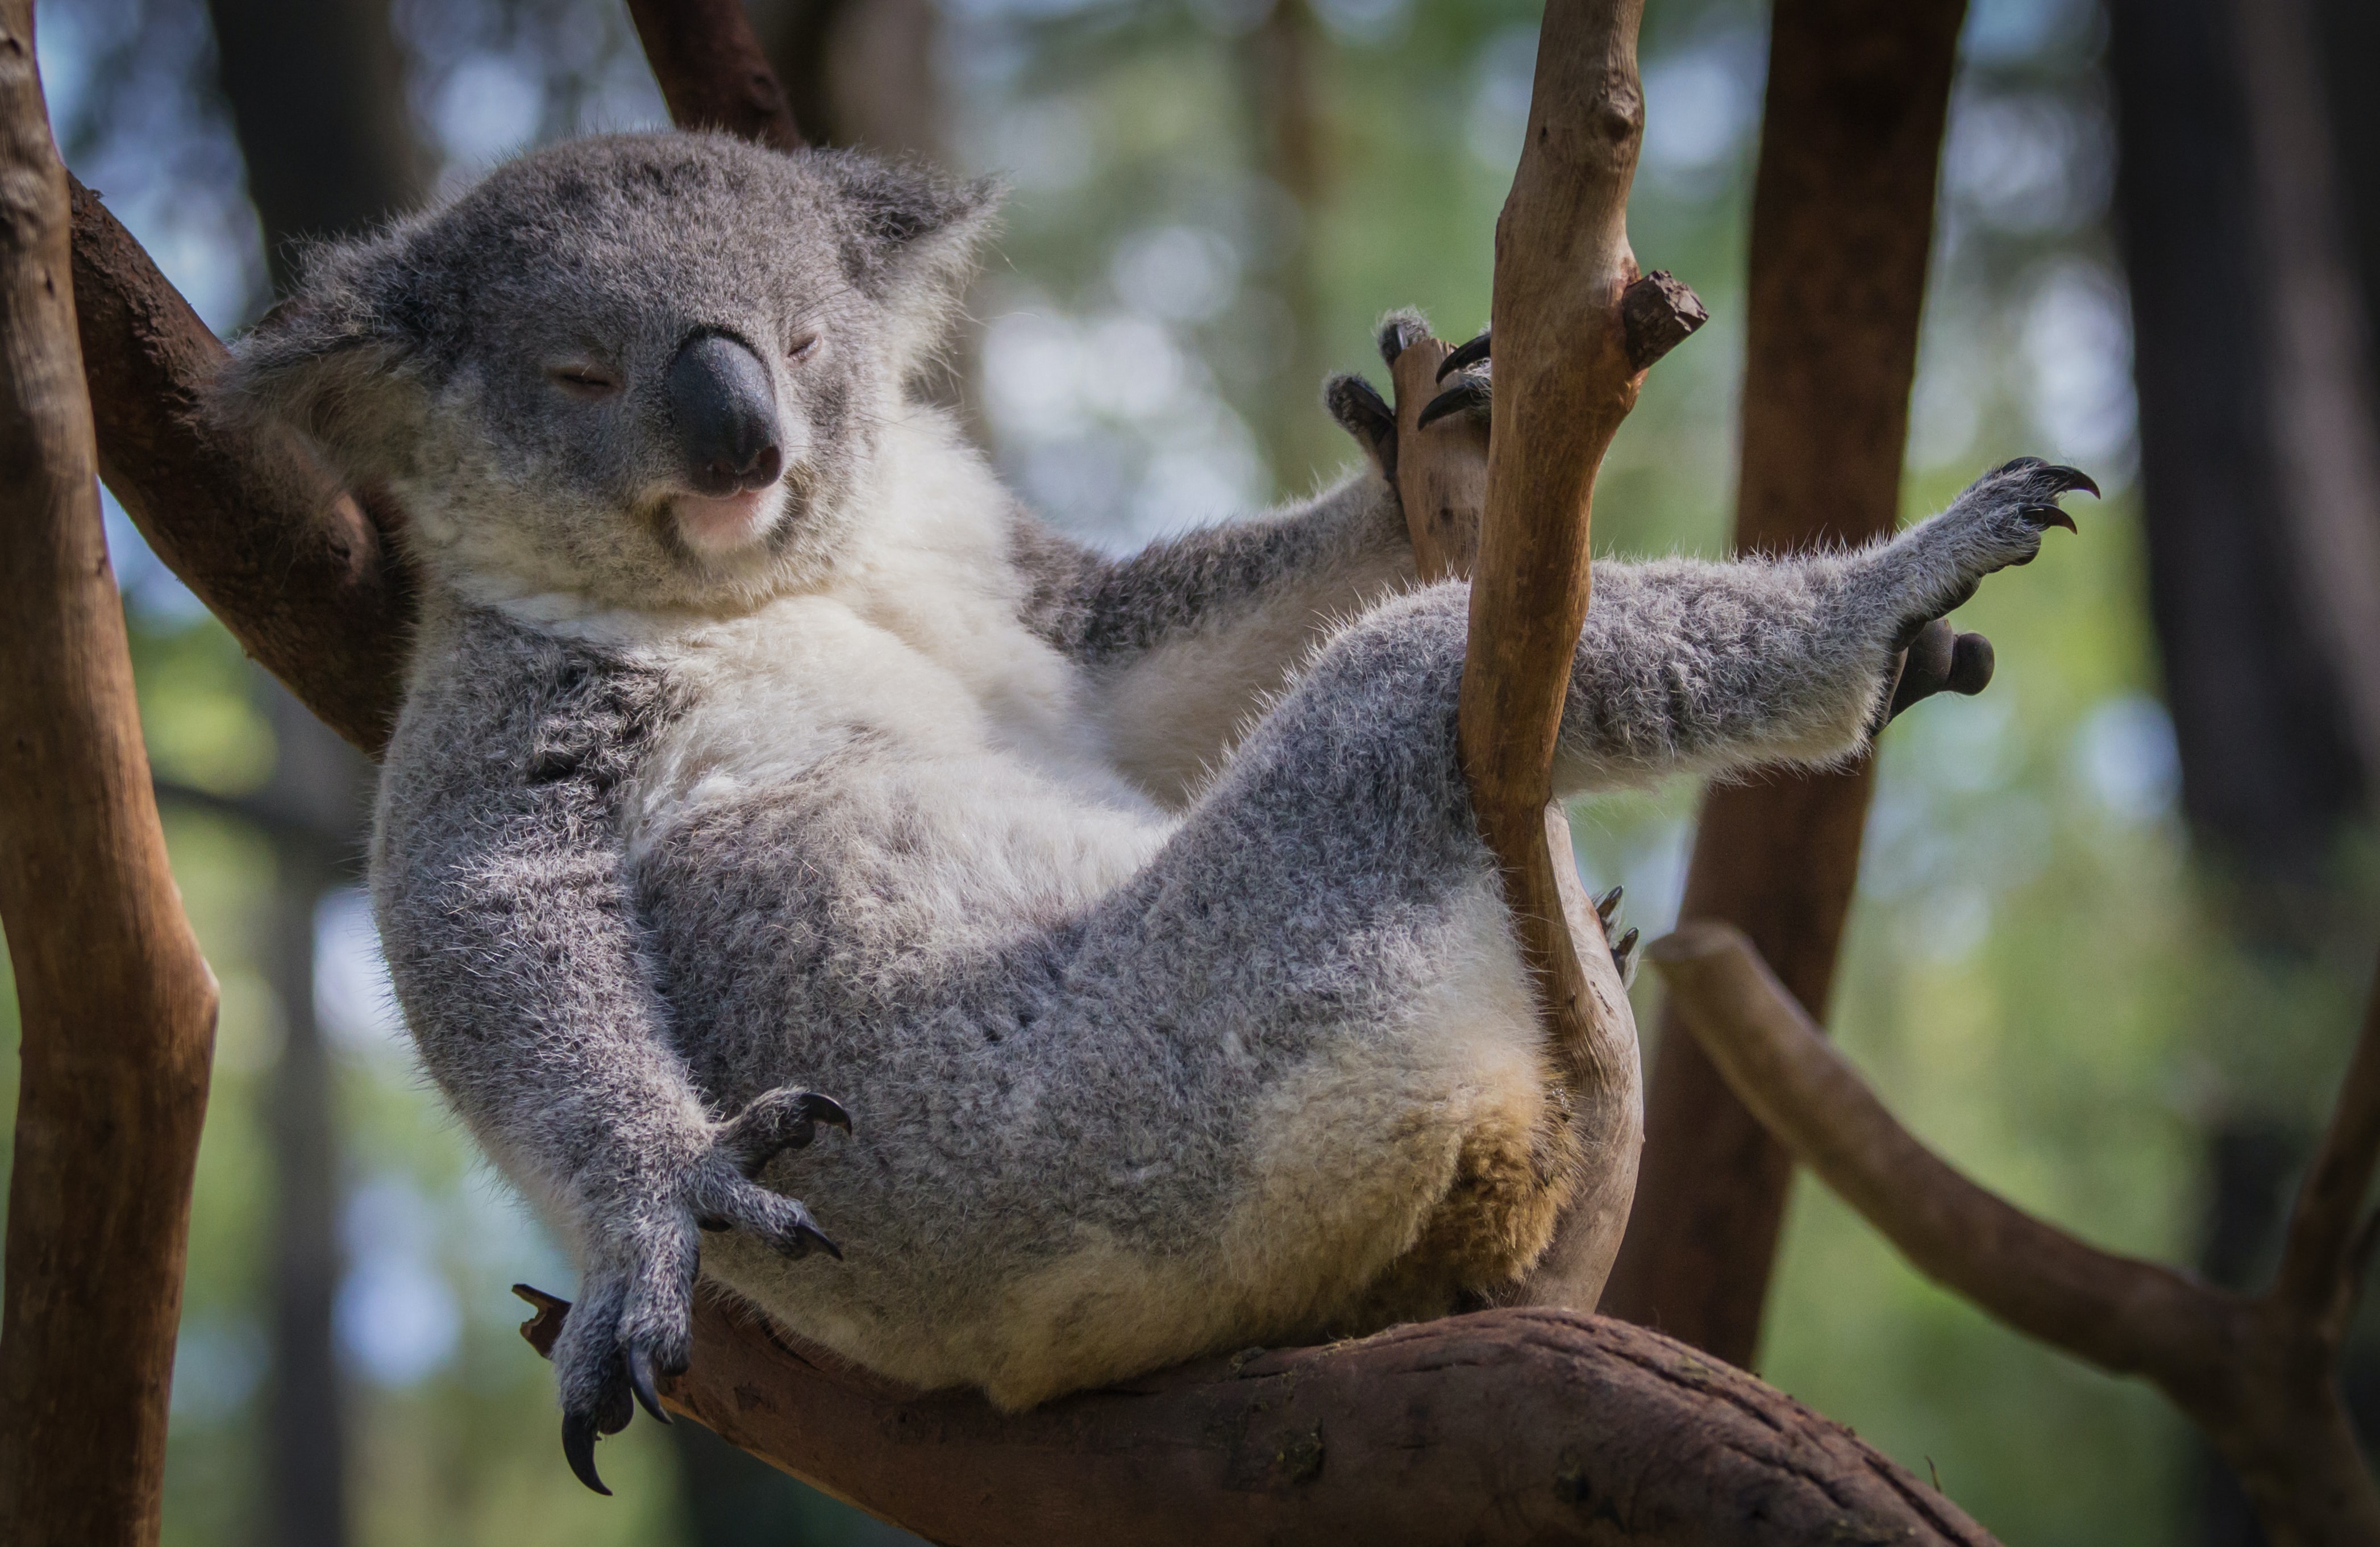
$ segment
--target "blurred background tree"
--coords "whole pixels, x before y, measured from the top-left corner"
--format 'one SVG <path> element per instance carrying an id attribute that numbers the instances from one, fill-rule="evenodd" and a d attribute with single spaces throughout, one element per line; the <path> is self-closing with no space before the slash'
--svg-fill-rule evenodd
<path id="1" fill-rule="evenodd" d="M 2368 320 L 2380 312 L 2380 109 L 2362 89 L 2380 30 L 2362 0 L 1972 0 L 1951 120 L 1909 458 L 1908 510 L 1934 508 L 1985 464 L 2023 451 L 2080 462 L 2109 491 L 2076 542 L 1969 610 L 2000 645 L 2001 676 L 1985 698 L 1931 704 L 1888 737 L 1834 1029 L 1909 1123 L 1990 1187 L 2099 1241 L 2252 1280 L 2351 1035 L 2378 920 L 2369 814 L 2380 727 L 2358 719 L 2380 652 L 2348 632 L 2318 557 L 2380 504 L 2352 445 L 2306 435 L 2292 406 L 2344 378 L 2369 414 Z M 1115 546 L 1310 488 L 1354 459 L 1318 405 L 1322 372 L 1368 364 L 1376 314 L 1411 302 L 1459 337 L 1487 316 L 1492 225 L 1520 148 L 1538 13 L 1522 0 L 751 0 L 806 132 L 1007 177 L 1014 192 L 950 388 L 1014 484 L 1057 521 Z M 179 880 L 225 991 L 176 1389 L 166 1530 L 170 1543 L 664 1542 L 725 1547 L 911 1540 L 807 1492 L 694 1428 L 638 1425 L 605 1453 L 618 1498 L 586 1495 L 558 1463 L 547 1370 L 513 1334 L 515 1278 L 568 1291 L 568 1264 L 438 1109 L 391 1015 L 357 883 L 369 774 L 255 672 L 116 515 L 111 524 Z M 64 152 L 219 331 L 259 314 L 308 238 L 354 230 L 514 151 L 573 133 L 662 124 L 662 109 L 618 0 L 86 0 L 42 8 L 42 62 Z M 1796 1190 L 1760 1360 L 1765 1374 L 1898 1455 L 2016 1544 L 2254 1541 L 2220 1474 L 2156 1397 L 2017 1338 L 1916 1277 L 1829 1196 Z M 1650 126 L 1632 212 L 1637 250 L 1696 287 L 1715 323 L 1655 375 L 1606 465 L 1596 533 L 1614 553 L 1723 550 L 1733 480 L 1743 239 L 1766 44 L 1757 0 L 1650 0 L 1643 46 Z M 1574 818 L 1590 883 L 1627 883 L 1632 920 L 1656 934 L 1674 918 L 1695 792 L 1678 787 L 1588 804 Z M 2380 1385 L 2370 1356 L 2350 1370 L 2360 1397 Z"/>

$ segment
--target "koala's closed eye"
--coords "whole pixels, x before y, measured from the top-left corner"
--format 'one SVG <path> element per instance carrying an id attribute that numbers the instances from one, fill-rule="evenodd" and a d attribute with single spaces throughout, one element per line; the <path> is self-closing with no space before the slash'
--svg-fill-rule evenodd
<path id="1" fill-rule="evenodd" d="M 620 390 L 622 383 L 619 373 L 605 367 L 584 361 L 571 361 L 549 367 L 546 372 L 547 378 L 567 396 L 584 401 L 595 401 L 608 397 Z"/>
<path id="2" fill-rule="evenodd" d="M 786 352 L 788 359 L 797 363 L 808 359 L 818 353 L 823 342 L 823 334 L 815 330 L 798 332 L 787 342 Z"/>

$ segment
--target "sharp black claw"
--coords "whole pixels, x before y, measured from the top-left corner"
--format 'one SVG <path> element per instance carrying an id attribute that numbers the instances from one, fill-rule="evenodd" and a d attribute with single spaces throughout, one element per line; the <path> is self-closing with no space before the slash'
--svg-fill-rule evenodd
<path id="1" fill-rule="evenodd" d="M 638 1402 L 654 1419 L 666 1426 L 673 1421 L 662 1407 L 657 1388 L 650 1351 L 640 1345 L 631 1346 L 627 1356 L 631 1388 Z"/>
<path id="2" fill-rule="evenodd" d="M 1615 917 L 1623 895 L 1622 885 L 1616 884 L 1596 898 L 1593 905 L 1600 923 L 1608 929 Z"/>
<path id="3" fill-rule="evenodd" d="M 2038 530 L 2053 525 L 2062 527 L 2071 532 L 2078 530 L 2071 517 L 2057 506 L 2046 504 L 2024 506 L 2022 512 Z"/>
<path id="4" fill-rule="evenodd" d="M 611 1496 L 611 1490 L 603 1484 L 596 1469 L 593 1454 L 597 1432 L 595 1419 L 589 1415 L 569 1413 L 565 1416 L 563 1425 L 563 1446 L 566 1461 L 576 1477 L 589 1490 L 601 1495 Z"/>
<path id="5" fill-rule="evenodd" d="M 805 1223 L 795 1226 L 794 1234 L 795 1241 L 802 1245 L 806 1252 L 809 1244 L 813 1243 L 839 1261 L 844 1257 L 838 1245 L 814 1225 Z"/>
<path id="6" fill-rule="evenodd" d="M 803 1115 L 809 1119 L 840 1128 L 848 1136 L 853 1132 L 852 1120 L 845 1108 L 830 1097 L 813 1092 L 804 1094 L 800 1101 Z"/>
<path id="7" fill-rule="evenodd" d="M 1615 962 L 1624 969 L 1627 961 L 1640 939 L 1640 931 L 1633 926 L 1623 933 L 1612 948 Z"/>
<path id="8" fill-rule="evenodd" d="M 1431 400 L 1419 416 L 1416 428 L 1427 428 L 1439 420 L 1457 413 L 1472 411 L 1487 407 L 1492 400 L 1492 386 L 1486 379 L 1474 376 L 1466 378 Z"/>
<path id="9" fill-rule="evenodd" d="M 1438 368 L 1436 379 L 1441 383 L 1450 375 L 1490 356 L 1490 332 L 1484 329 L 1479 335 L 1452 350 Z"/>

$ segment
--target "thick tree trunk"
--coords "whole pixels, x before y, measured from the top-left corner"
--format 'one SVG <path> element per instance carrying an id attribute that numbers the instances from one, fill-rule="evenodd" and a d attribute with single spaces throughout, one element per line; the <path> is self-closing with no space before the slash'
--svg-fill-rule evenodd
<path id="1" fill-rule="evenodd" d="M 1742 460 L 1735 545 L 1739 553 L 1775 552 L 1871 539 L 1894 528 L 1934 210 L 1937 173 L 1963 0 L 1778 0 L 1772 22 L 1767 96 L 1753 214 Z M 1733 1095 L 1697 1043 L 1666 1017 L 1647 1102 L 1645 1151 L 1633 1222 L 1602 1306 L 1609 1313 L 1654 1325 L 1739 1365 L 1754 1358 L 1791 1169 L 1787 1155 Z M 1685 889 L 1682 917 L 1727 920 L 1745 930 L 1803 1004 L 1826 1005 L 1855 878 L 1873 770 L 1865 761 L 1835 774 L 1778 774 L 1707 794 Z"/>
<path id="2" fill-rule="evenodd" d="M 7 1218 L 5 1304 L 0 1304 L 0 1538 L 15 1547 L 134 1547 L 158 1540 L 168 1403 L 193 1174 L 210 1072 L 216 987 L 180 910 L 151 789 L 119 600 L 106 555 L 97 498 L 96 462 L 71 290 L 67 178 L 55 153 L 36 68 L 30 0 L 0 0 L 0 900 L 20 1005 L 22 1072 Z"/>

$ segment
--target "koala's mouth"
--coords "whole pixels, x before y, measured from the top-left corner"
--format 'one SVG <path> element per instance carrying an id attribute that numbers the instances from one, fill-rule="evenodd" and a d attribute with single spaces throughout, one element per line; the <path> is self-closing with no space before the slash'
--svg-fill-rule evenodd
<path id="1" fill-rule="evenodd" d="M 680 540 L 690 552 L 708 560 L 730 556 L 764 542 L 785 518 L 787 500 L 783 483 L 773 483 L 764 488 L 716 497 L 687 493 L 672 497 L 668 506 Z"/>

